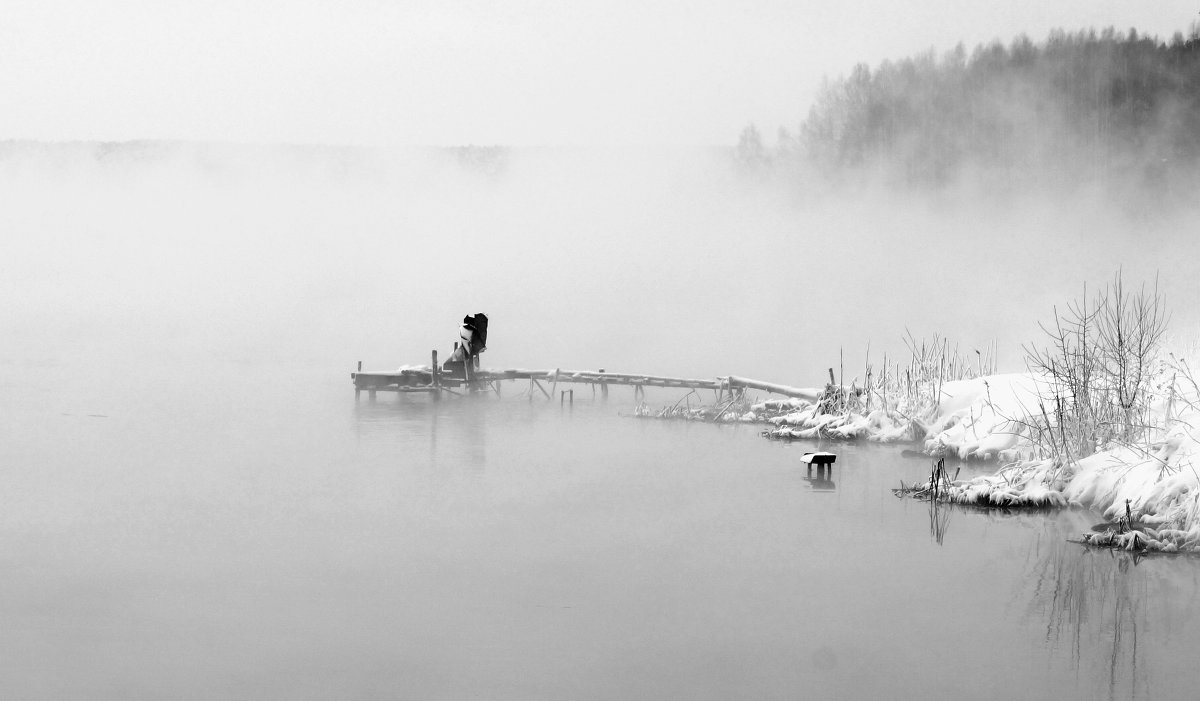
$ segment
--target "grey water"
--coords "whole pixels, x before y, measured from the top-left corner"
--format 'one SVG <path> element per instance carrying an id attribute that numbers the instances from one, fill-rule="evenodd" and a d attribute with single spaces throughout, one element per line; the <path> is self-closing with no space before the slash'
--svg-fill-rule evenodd
<path id="1" fill-rule="evenodd" d="M 761 439 L 756 428 L 628 418 L 633 400 L 615 389 L 606 402 L 578 389 L 574 406 L 523 395 L 519 383 L 504 386 L 504 396 L 436 401 L 390 395 L 356 401 L 348 378 L 317 367 L 217 364 L 204 369 L 143 368 L 139 384 L 101 404 L 65 402 L 9 365 L 3 368 L 5 429 L 0 499 L 4 543 L 0 557 L 0 691 L 6 698 L 928 698 L 1054 698 L 1186 698 L 1193 682 L 1200 570 L 1195 561 L 1089 551 L 1066 541 L 1098 518 L 1085 512 L 1001 513 L 944 509 L 894 497 L 889 489 L 928 473 L 927 460 L 903 458 L 896 446 L 784 444 Z M 838 461 L 825 481 L 807 473 L 798 458 L 813 447 L 836 450 Z"/>
<path id="2" fill-rule="evenodd" d="M 1083 511 L 1011 513 L 942 509 L 893 497 L 891 488 L 928 474 L 929 464 L 889 446 L 767 442 L 754 427 L 634 420 L 632 395 L 615 389 L 606 402 L 580 387 L 573 405 L 523 395 L 528 386 L 505 384 L 502 395 L 432 402 L 423 397 L 355 398 L 348 375 L 362 359 L 369 370 L 427 361 L 431 349 L 447 350 L 460 316 L 484 310 L 492 317 L 487 367 L 580 367 L 708 377 L 731 373 L 798 385 L 818 385 L 845 345 L 851 377 L 869 340 L 876 355 L 911 324 L 1016 345 L 1043 305 L 1149 239 L 1194 246 L 1165 227 L 1131 241 L 1043 207 L 991 222 L 959 212 L 808 205 L 786 206 L 703 169 L 655 158 L 645 168 L 533 158 L 496 181 L 422 165 L 408 170 L 322 157 L 316 161 L 185 152 L 166 161 L 101 163 L 54 150 L 0 163 L 0 295 L 0 697 L 36 699 L 559 698 L 1191 698 L 1200 576 L 1196 561 L 1086 550 L 1067 541 L 1101 518 Z M 992 244 L 1036 241 L 1052 229 L 1067 240 L 1045 244 L 1055 256 L 1015 263 Z M 808 475 L 798 456 L 818 446 L 840 455 L 829 479 Z M 1183 255 L 1165 261 L 1169 289 L 1186 292 L 1195 281 L 1175 274 Z M 844 271 L 839 279 L 812 280 L 813 269 Z M 1073 248 L 1087 231 L 1108 245 Z M 649 400 L 672 404 L 683 396 L 663 390 Z M 944 274 L 924 275 L 930 257 Z"/>

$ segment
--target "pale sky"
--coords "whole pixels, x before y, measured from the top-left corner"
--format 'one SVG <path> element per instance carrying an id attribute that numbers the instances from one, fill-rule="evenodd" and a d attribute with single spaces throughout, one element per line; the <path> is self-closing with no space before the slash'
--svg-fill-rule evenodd
<path id="1" fill-rule="evenodd" d="M 755 122 L 768 134 L 801 121 L 823 76 L 837 77 L 859 60 L 872 65 L 932 48 L 941 53 L 962 41 L 968 46 L 1024 32 L 1041 41 L 1051 28 L 1130 27 L 1165 38 L 1199 18 L 1200 0 L 765 0 L 756 2 L 651 0 L 588 2 L 433 0 L 291 0 L 271 2 L 248 0 L 2 0 L 0 7 L 0 139 L 161 139 L 398 145 L 557 145 L 732 144 L 745 123 Z"/>

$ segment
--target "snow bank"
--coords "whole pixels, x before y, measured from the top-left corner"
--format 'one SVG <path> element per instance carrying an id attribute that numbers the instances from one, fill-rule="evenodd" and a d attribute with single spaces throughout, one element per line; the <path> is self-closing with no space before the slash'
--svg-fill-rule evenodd
<path id="1" fill-rule="evenodd" d="M 639 415 L 716 421 L 770 423 L 765 435 L 771 438 L 822 439 L 918 442 L 927 455 L 996 461 L 1004 465 L 994 474 L 938 485 L 937 498 L 959 503 L 1003 507 L 1057 507 L 1077 505 L 1098 511 L 1114 524 L 1113 530 L 1084 534 L 1083 541 L 1106 546 L 1167 551 L 1200 549 L 1200 442 L 1191 427 L 1200 427 L 1200 388 L 1192 382 L 1186 363 L 1171 367 L 1161 362 L 1149 382 L 1146 427 L 1137 438 L 1097 446 L 1095 453 L 1081 459 L 1050 454 L 1047 446 L 1038 446 L 1029 438 L 1031 425 L 1056 425 L 1051 388 L 1043 377 L 1027 373 L 999 374 L 942 383 L 929 383 L 914 391 L 913 385 L 894 384 L 890 393 L 830 385 L 814 402 L 803 398 L 772 399 L 749 406 L 726 404 L 720 411 L 707 407 L 653 413 L 646 407 Z M 908 494 L 924 495 L 932 484 L 903 489 Z"/>
<path id="2" fill-rule="evenodd" d="M 1027 373 L 994 375 L 944 383 L 935 409 L 920 417 L 906 414 L 902 402 L 881 402 L 870 412 L 821 413 L 820 404 L 796 400 L 775 400 L 754 405 L 743 418 L 772 423 L 769 437 L 855 439 L 878 441 L 920 441 L 924 452 L 932 456 L 990 460 L 1008 463 L 993 474 L 950 483 L 939 489 L 939 497 L 957 503 L 1005 507 L 1057 507 L 1073 505 L 1094 509 L 1115 525 L 1112 529 L 1083 535 L 1083 541 L 1103 546 L 1164 551 L 1200 550 L 1200 441 L 1191 428 L 1200 425 L 1200 391 L 1162 368 L 1154 385 L 1147 431 L 1136 440 L 1106 446 L 1088 457 L 1072 461 L 1046 456 L 1026 437 L 1028 424 L 1047 419 L 1038 397 L 1052 395 L 1041 378 Z"/>
<path id="3" fill-rule="evenodd" d="M 1200 425 L 1196 386 L 1186 387 L 1172 375 L 1169 382 L 1158 382 L 1145 432 L 1135 440 L 1109 445 L 1087 457 L 1072 461 L 1030 458 L 1034 448 L 1014 430 L 1018 421 L 1035 417 L 1037 383 L 1029 375 L 992 383 L 991 402 L 981 400 L 977 387 L 951 388 L 957 393 L 934 424 L 943 429 L 925 441 L 926 452 L 945 451 L 962 457 L 991 454 L 1015 460 L 995 474 L 953 484 L 946 491 L 947 500 L 963 503 L 1008 506 L 1044 506 L 1077 505 L 1101 512 L 1113 527 L 1082 536 L 1083 542 L 1109 547 L 1170 552 L 1200 549 L 1200 442 L 1191 427 Z"/>
<path id="4" fill-rule="evenodd" d="M 1038 410 L 1039 381 L 1029 373 L 997 375 L 945 383 L 938 411 L 933 421 L 925 427 L 924 451 L 931 455 L 953 455 L 963 460 L 974 458 L 989 460 L 1013 461 L 1021 457 L 1019 442 L 1021 424 Z"/>
<path id="5" fill-rule="evenodd" d="M 769 435 L 774 438 L 824 438 L 889 442 L 924 440 L 924 450 L 931 455 L 953 454 L 961 458 L 1001 459 L 1017 457 L 1017 422 L 1025 417 L 1028 406 L 1036 406 L 1036 382 L 1029 374 L 1005 374 L 944 383 L 940 403 L 931 403 L 932 415 L 916 407 L 913 398 L 875 396 L 874 403 L 863 406 L 861 411 L 849 410 L 838 413 L 824 413 L 820 403 L 798 399 L 772 400 L 753 405 L 743 419 L 769 422 L 776 427 Z"/>

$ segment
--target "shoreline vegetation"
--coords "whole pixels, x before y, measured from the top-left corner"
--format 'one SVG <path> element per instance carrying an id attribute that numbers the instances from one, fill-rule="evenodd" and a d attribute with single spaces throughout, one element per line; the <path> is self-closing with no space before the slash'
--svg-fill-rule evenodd
<path id="1" fill-rule="evenodd" d="M 1001 508 L 1082 506 L 1102 513 L 1111 527 L 1080 536 L 1083 543 L 1132 550 L 1171 552 L 1200 551 L 1200 434 L 1200 383 L 1186 359 L 1161 347 L 1168 322 L 1163 299 L 1153 283 L 1131 291 L 1118 272 L 1108 285 L 1056 311 L 1052 322 L 1043 326 L 1048 343 L 1025 346 L 1026 371 L 1000 374 L 995 365 L 995 346 L 966 354 L 939 337 L 928 343 L 906 338 L 911 357 L 906 365 L 887 358 L 878 368 L 869 363 L 846 385 L 832 375 L 817 399 L 730 400 L 717 406 L 676 405 L 655 409 L 643 403 L 635 412 L 639 417 L 765 424 L 764 437 L 913 444 L 929 457 L 999 462 L 996 472 L 963 480 L 953 479 L 944 468 L 932 470 L 928 481 L 895 489 L 898 495 L 958 504 Z"/>
<path id="2" fill-rule="evenodd" d="M 999 374 L 982 353 L 973 364 L 938 338 L 928 344 L 906 338 L 912 358 L 906 367 L 887 360 L 846 384 L 832 375 L 818 401 L 772 400 L 735 408 L 640 408 L 641 415 L 765 422 L 765 437 L 914 443 L 929 457 L 997 461 L 1001 466 L 994 474 L 958 481 L 936 466 L 925 484 L 901 485 L 897 495 L 962 504 L 1001 507 L 1087 507 L 1105 514 L 1109 527 L 1080 537 L 1087 544 L 1143 551 L 1200 551 L 1200 473 L 1194 458 L 1200 448 L 1200 387 L 1188 361 L 1162 348 L 1168 320 L 1156 284 L 1128 290 L 1118 273 L 1108 286 L 1055 311 L 1042 345 L 1025 347 L 1025 371 Z M 940 55 L 931 51 L 872 67 L 859 63 L 845 76 L 825 82 L 813 106 L 794 132 L 781 127 L 775 145 L 769 147 L 755 124 L 746 125 L 732 154 L 738 168 L 758 178 L 784 176 L 840 188 L 880 184 L 901 192 L 944 192 L 955 188 L 985 198 L 1025 192 L 1095 192 L 1110 206 L 1142 219 L 1194 206 L 1189 196 L 1200 182 L 1200 21 L 1165 40 L 1131 30 L 1053 31 L 1040 43 L 1024 35 L 968 49 L 961 44 Z"/>

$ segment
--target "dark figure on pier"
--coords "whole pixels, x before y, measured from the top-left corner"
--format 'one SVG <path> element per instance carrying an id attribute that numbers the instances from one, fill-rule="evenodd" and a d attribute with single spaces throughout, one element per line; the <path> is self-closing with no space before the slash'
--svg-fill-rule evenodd
<path id="1" fill-rule="evenodd" d="M 466 357 L 472 357 L 475 355 L 472 346 L 476 328 L 474 324 L 474 317 L 470 316 L 465 316 L 459 330 L 460 346 L 464 351 Z"/>
<path id="2" fill-rule="evenodd" d="M 478 313 L 474 315 L 472 324 L 473 330 L 472 349 L 475 356 L 485 351 L 486 347 L 488 324 L 488 317 L 482 313 Z"/>
<path id="3" fill-rule="evenodd" d="M 470 363 L 472 368 L 476 367 L 478 355 L 486 349 L 486 341 L 488 321 L 486 315 L 479 313 L 473 316 L 468 315 L 464 318 L 459 330 L 459 341 L 455 345 L 454 350 L 443 366 L 443 370 L 455 377 L 465 378 L 466 372 L 465 364 Z"/>

